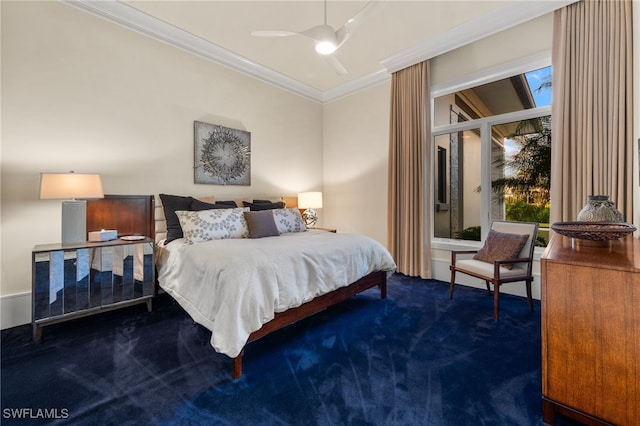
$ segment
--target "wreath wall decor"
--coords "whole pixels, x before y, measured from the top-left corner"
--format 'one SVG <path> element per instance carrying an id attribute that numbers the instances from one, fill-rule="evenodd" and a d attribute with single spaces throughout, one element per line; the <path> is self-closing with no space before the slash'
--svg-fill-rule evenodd
<path id="1" fill-rule="evenodd" d="M 250 185 L 250 132 L 239 130 L 202 122 L 194 121 L 194 183 L 199 184 L 240 185 Z"/>

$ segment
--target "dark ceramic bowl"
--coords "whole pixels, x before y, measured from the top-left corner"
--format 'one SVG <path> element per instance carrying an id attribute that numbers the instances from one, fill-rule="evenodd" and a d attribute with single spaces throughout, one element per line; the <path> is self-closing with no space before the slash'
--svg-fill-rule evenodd
<path id="1" fill-rule="evenodd" d="M 551 225 L 552 230 L 561 235 L 573 238 L 594 241 L 608 241 L 618 239 L 626 236 L 636 231 L 637 228 L 633 225 L 626 223 L 604 222 L 582 222 L 577 221 L 573 222 L 556 222 Z"/>

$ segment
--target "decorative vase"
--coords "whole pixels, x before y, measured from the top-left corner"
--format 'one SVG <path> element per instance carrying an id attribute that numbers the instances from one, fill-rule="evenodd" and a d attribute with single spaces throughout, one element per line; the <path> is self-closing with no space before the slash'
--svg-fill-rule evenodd
<path id="1" fill-rule="evenodd" d="M 622 213 L 616 209 L 615 205 L 609 200 L 609 196 L 603 195 L 593 195 L 588 197 L 587 203 L 584 207 L 578 214 L 577 220 L 583 222 L 625 222 Z"/>

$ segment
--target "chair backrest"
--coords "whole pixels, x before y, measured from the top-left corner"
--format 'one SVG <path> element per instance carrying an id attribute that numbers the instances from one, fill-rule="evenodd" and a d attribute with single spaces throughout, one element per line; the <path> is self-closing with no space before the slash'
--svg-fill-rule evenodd
<path id="1" fill-rule="evenodd" d="M 519 258 L 526 258 L 532 261 L 539 225 L 540 224 L 533 222 L 498 221 L 492 222 L 491 229 L 499 232 L 523 235 L 528 234 L 529 238 L 519 253 Z M 517 264 L 514 264 L 513 269 L 527 269 L 531 268 L 531 263 L 528 264 L 521 263 Z"/>

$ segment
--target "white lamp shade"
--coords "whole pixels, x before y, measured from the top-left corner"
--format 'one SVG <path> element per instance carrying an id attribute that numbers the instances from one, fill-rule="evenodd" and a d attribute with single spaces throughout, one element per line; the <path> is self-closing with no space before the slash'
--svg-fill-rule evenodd
<path id="1" fill-rule="evenodd" d="M 322 208 L 323 206 L 322 196 L 322 192 L 304 192 L 298 194 L 298 208 L 303 209 L 309 209 Z"/>
<path id="2" fill-rule="evenodd" d="M 41 173 L 40 186 L 40 199 L 62 199 L 85 198 L 103 198 L 104 196 L 100 175 L 94 174 L 64 173 Z"/>

